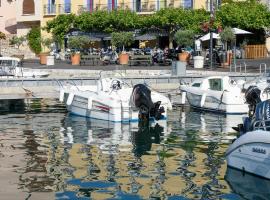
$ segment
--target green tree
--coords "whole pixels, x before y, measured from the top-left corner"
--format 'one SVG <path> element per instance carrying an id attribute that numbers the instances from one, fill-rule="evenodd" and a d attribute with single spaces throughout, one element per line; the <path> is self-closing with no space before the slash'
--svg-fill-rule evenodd
<path id="1" fill-rule="evenodd" d="M 167 9 L 162 9 L 154 14 L 150 16 L 143 18 L 142 22 L 140 24 L 144 26 L 146 29 L 151 30 L 163 30 L 168 33 L 169 39 L 169 47 L 172 48 L 174 35 L 176 31 L 180 29 L 184 30 L 189 29 L 187 30 L 192 30 L 193 32 L 198 33 L 201 31 L 200 26 L 201 23 L 209 19 L 209 13 L 202 9 L 194 10 L 190 10 L 179 8 L 165 8 Z"/>
<path id="2" fill-rule="evenodd" d="M 59 15 L 52 20 L 48 21 L 45 27 L 44 28 L 48 33 L 52 33 L 54 40 L 61 44 L 63 44 L 64 38 L 65 36 L 71 28 L 77 28 L 73 26 L 75 25 L 74 24 L 76 16 L 73 14 L 62 14 L 64 15 Z"/>
<path id="3" fill-rule="evenodd" d="M 92 13 L 88 12 L 84 12 L 76 18 L 75 22 L 75 26 L 79 28 L 80 30 L 88 32 L 91 31 L 99 31 L 106 32 L 110 33 L 120 31 L 128 31 L 133 30 L 139 26 L 139 18 L 137 14 L 128 10 L 114 10 L 110 12 L 102 11 L 97 11 Z"/>
<path id="4" fill-rule="evenodd" d="M 227 50 L 227 43 L 230 42 L 232 44 L 234 41 L 235 43 L 236 37 L 231 27 L 225 27 L 221 33 L 220 34 L 221 41 L 225 44 L 225 50 Z"/>
<path id="5" fill-rule="evenodd" d="M 72 49 L 73 51 L 73 53 L 79 52 L 80 50 L 91 42 L 89 37 L 85 36 L 71 36 L 70 38 L 69 36 L 68 43 L 68 47 Z"/>
<path id="6" fill-rule="evenodd" d="M 191 30 L 179 30 L 175 33 L 174 38 L 177 44 L 182 46 L 182 45 L 186 47 L 191 47 L 193 45 L 194 39 L 194 35 L 195 35 L 193 31 Z"/>
<path id="7" fill-rule="evenodd" d="M 6 35 L 2 32 L 0 30 L 0 39 L 6 39 Z"/>
<path id="8" fill-rule="evenodd" d="M 38 27 L 33 27 L 28 33 L 26 37 L 27 38 L 30 49 L 36 54 L 39 54 L 41 51 L 41 42 L 40 44 L 41 36 L 41 29 Z"/>
<path id="9" fill-rule="evenodd" d="M 229 26 L 227 27 L 236 27 L 244 29 L 253 30 L 263 30 L 263 27 L 269 27 L 270 25 L 270 13 L 265 5 L 264 5 L 253 0 L 248 0 L 250 1 L 237 2 L 233 2 L 227 3 L 222 5 L 220 10 L 218 11 L 217 12 L 216 16 L 216 20 L 220 22 L 223 27 Z"/>
<path id="10" fill-rule="evenodd" d="M 22 42 L 26 41 L 26 37 L 24 36 L 19 36 L 21 37 L 15 36 L 13 36 L 10 41 L 11 46 L 12 45 L 16 45 L 18 48 L 24 43 Z"/>
<path id="11" fill-rule="evenodd" d="M 169 48 L 172 48 L 173 46 L 173 37 L 176 31 L 180 28 L 179 25 L 179 17 L 184 17 L 185 15 L 185 10 L 183 9 L 171 8 L 167 8 L 169 9 L 162 9 L 152 16 L 149 18 L 153 18 L 149 21 L 154 24 L 151 25 L 154 26 L 160 29 L 161 29 L 165 30 L 168 34 L 169 38 Z"/>
<path id="12" fill-rule="evenodd" d="M 131 45 L 134 41 L 134 37 L 132 32 L 113 32 L 112 35 L 112 40 L 111 38 L 112 45 L 118 47 L 123 48 L 123 52 L 125 50 L 125 46 L 127 46 Z"/>

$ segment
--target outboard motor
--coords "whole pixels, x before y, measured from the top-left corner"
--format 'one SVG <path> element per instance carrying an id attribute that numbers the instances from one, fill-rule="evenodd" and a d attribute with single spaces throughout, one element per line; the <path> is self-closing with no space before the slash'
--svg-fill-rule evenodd
<path id="1" fill-rule="evenodd" d="M 245 95 L 246 101 L 249 105 L 249 116 L 244 119 L 244 121 L 243 125 L 240 125 L 240 134 L 243 134 L 249 131 L 253 131 L 254 130 L 254 126 L 256 126 L 260 129 L 263 129 L 269 131 L 270 129 L 270 100 L 261 101 L 260 94 L 261 92 L 257 86 L 250 86 L 246 91 Z"/>
<path id="2" fill-rule="evenodd" d="M 154 117 L 157 120 L 161 119 L 162 115 L 163 112 L 164 114 L 164 108 L 162 107 L 160 107 L 161 101 L 160 101 L 153 103 L 151 97 L 151 90 L 146 86 L 142 84 L 138 84 L 133 87 L 133 89 L 131 98 L 131 101 L 135 107 L 139 109 L 139 119 L 142 120 L 149 120 L 150 117 Z"/>
<path id="3" fill-rule="evenodd" d="M 249 115 L 250 117 L 253 116 L 254 113 L 256 108 L 256 105 L 261 102 L 261 100 L 260 96 L 261 92 L 259 88 L 256 86 L 249 86 L 245 93 L 245 97 L 246 101 L 249 105 Z"/>

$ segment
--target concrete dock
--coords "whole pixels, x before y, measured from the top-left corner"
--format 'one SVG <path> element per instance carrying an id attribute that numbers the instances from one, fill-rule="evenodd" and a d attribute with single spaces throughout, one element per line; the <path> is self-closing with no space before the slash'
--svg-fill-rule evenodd
<path id="1" fill-rule="evenodd" d="M 18 78 L 14 77 L 0 77 L 0 99 L 18 99 L 41 98 L 58 98 L 60 88 L 67 85 L 95 85 L 97 80 L 101 77 L 115 77 L 120 78 L 133 85 L 139 83 L 145 83 L 155 90 L 171 94 L 179 92 L 179 87 L 181 83 L 188 83 L 197 78 L 201 78 L 206 76 L 221 75 L 227 75 L 237 79 L 250 80 L 263 75 L 267 69 L 267 65 L 261 65 L 260 62 L 265 62 L 265 60 L 261 60 L 257 62 L 257 66 L 252 62 L 252 66 L 248 65 L 241 65 L 241 68 L 234 69 L 230 68 L 201 69 L 195 69 L 190 66 L 187 67 L 184 74 L 176 75 L 172 71 L 171 66 L 121 66 L 117 65 L 101 66 L 73 66 L 64 62 L 56 62 L 56 66 L 49 66 L 39 65 L 37 61 L 25 62 L 24 66 L 27 70 L 32 69 L 50 73 L 50 75 L 46 78 L 26 78 L 22 77 Z"/>

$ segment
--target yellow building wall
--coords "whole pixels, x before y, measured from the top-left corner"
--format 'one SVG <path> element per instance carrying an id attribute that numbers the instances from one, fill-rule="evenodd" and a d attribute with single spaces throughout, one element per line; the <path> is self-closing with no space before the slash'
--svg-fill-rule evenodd
<path id="1" fill-rule="evenodd" d="M 194 3 L 194 9 L 203 9 L 201 8 L 205 9 L 206 7 L 206 0 L 195 0 Z"/>

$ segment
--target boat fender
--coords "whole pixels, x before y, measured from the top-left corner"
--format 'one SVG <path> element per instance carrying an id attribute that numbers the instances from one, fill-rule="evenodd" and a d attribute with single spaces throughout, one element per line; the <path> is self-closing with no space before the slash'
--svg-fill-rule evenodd
<path id="1" fill-rule="evenodd" d="M 67 102 L 66 104 L 69 105 L 71 105 L 72 101 L 73 101 L 74 95 L 73 93 L 70 93 L 68 97 Z"/>
<path id="2" fill-rule="evenodd" d="M 205 102 L 206 96 L 205 92 L 202 96 L 200 104 L 200 105 L 202 108 Z"/>
<path id="3" fill-rule="evenodd" d="M 92 98 L 88 98 L 88 108 L 89 110 L 92 109 Z"/>
<path id="4" fill-rule="evenodd" d="M 64 101 L 64 90 L 61 89 L 60 92 L 59 101 L 62 102 Z"/>

